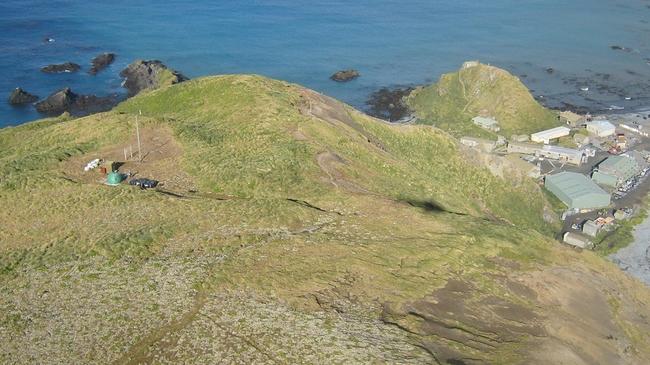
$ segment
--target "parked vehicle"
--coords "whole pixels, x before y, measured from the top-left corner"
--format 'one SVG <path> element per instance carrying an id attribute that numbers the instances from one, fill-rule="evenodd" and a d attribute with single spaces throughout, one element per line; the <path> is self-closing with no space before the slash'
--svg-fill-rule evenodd
<path id="1" fill-rule="evenodd" d="M 145 189 L 154 188 L 158 185 L 158 181 L 150 179 L 144 178 L 136 178 L 138 179 L 133 179 L 129 181 L 129 184 L 133 186 L 138 186 L 142 189 Z"/>

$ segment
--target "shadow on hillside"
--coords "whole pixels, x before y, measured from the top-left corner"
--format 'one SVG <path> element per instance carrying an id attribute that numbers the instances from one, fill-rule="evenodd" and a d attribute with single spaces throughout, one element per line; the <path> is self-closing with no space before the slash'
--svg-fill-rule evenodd
<path id="1" fill-rule="evenodd" d="M 459 215 L 466 215 L 468 214 L 451 211 L 445 208 L 437 202 L 430 200 L 420 200 L 406 199 L 408 200 L 401 200 L 413 207 L 416 207 L 421 209 L 427 213 L 434 213 L 432 214 L 441 213 L 445 213 Z"/>

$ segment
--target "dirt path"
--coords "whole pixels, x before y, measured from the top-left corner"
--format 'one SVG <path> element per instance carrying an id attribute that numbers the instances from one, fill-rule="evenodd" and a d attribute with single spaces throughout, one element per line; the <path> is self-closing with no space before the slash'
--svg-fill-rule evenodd
<path id="1" fill-rule="evenodd" d="M 371 194 L 375 195 L 374 193 L 346 179 L 344 175 L 337 167 L 346 165 L 345 160 L 335 153 L 331 152 L 322 152 L 317 155 L 316 159 L 319 166 L 323 172 L 327 175 L 329 182 L 337 188 L 346 190 L 350 192 L 356 193 Z"/>
<path id="2" fill-rule="evenodd" d="M 207 293 L 203 288 L 197 292 L 192 306 L 189 311 L 185 313 L 179 318 L 166 325 L 160 327 L 142 338 L 117 360 L 112 364 L 126 364 L 133 365 L 153 362 L 149 349 L 158 342 L 170 334 L 177 334 L 195 320 L 200 311 L 207 301 Z M 175 346 L 178 340 L 178 335 L 175 335 L 170 345 L 171 347 Z"/>

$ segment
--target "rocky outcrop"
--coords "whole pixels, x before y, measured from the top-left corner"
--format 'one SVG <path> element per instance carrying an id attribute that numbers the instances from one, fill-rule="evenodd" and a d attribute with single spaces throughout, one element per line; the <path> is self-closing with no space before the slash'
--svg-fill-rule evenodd
<path id="1" fill-rule="evenodd" d="M 68 112 L 74 115 L 85 115 L 110 110 L 120 100 L 115 96 L 99 97 L 95 95 L 79 95 L 75 93 L 69 88 L 65 88 L 54 93 L 49 96 L 44 100 L 39 102 L 35 105 L 37 111 L 44 114 L 51 115 L 57 115 L 64 112 Z"/>
<path id="2" fill-rule="evenodd" d="M 101 71 L 107 67 L 114 62 L 116 55 L 113 53 L 104 53 L 95 57 L 91 62 L 92 66 L 88 73 L 94 75 Z"/>
<path id="3" fill-rule="evenodd" d="M 25 104 L 32 103 L 38 100 L 38 97 L 32 94 L 31 94 L 20 88 L 15 88 L 17 89 L 13 90 L 9 97 L 8 102 L 13 105 L 20 105 Z"/>
<path id="4" fill-rule="evenodd" d="M 342 70 L 335 73 L 330 77 L 331 80 L 339 82 L 345 82 L 350 81 L 359 77 L 361 75 L 360 74 L 357 70 L 351 69 L 347 70 Z"/>
<path id="5" fill-rule="evenodd" d="M 366 103 L 369 107 L 368 114 L 378 118 L 394 122 L 402 120 L 410 115 L 410 109 L 406 104 L 405 99 L 414 89 L 410 87 L 405 88 L 397 88 L 393 89 L 383 88 L 371 94 L 369 99 Z"/>
<path id="6" fill-rule="evenodd" d="M 127 89 L 129 97 L 137 94 L 141 91 L 147 89 L 153 89 L 178 83 L 188 80 L 188 78 L 176 71 L 169 68 L 160 61 L 156 60 L 137 60 L 121 71 L 120 76 L 124 77 L 123 87 Z"/>
<path id="7" fill-rule="evenodd" d="M 65 62 L 67 63 L 59 64 L 51 64 L 42 68 L 41 69 L 42 72 L 49 73 L 61 73 L 65 72 L 68 73 L 73 72 L 77 72 L 81 67 L 81 66 L 75 63 L 69 62 Z"/>
<path id="8" fill-rule="evenodd" d="M 65 111 L 69 111 L 77 97 L 77 95 L 70 90 L 72 89 L 66 88 L 53 93 L 44 100 L 39 102 L 35 106 L 37 111 L 41 113 L 48 114 L 59 114 Z"/>

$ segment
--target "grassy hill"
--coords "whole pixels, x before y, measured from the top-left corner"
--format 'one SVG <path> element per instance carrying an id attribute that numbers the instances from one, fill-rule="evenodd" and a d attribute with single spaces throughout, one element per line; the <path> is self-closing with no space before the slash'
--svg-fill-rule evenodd
<path id="1" fill-rule="evenodd" d="M 643 363 L 650 359 L 649 291 L 594 254 L 565 248 L 552 240 L 554 229 L 541 219 L 547 201 L 533 181 L 506 182 L 462 158 L 451 135 L 429 126 L 395 126 L 373 119 L 335 100 L 302 87 L 258 76 L 232 75 L 198 79 L 136 96 L 109 112 L 77 119 L 53 118 L 0 130 L 0 229 L 0 362 L 29 363 L 213 363 L 217 361 L 232 363 L 536 363 L 555 353 L 550 362 L 589 363 Z M 83 172 L 83 165 L 97 157 L 122 163 L 119 171 L 162 181 L 158 190 L 140 190 L 126 185 L 104 186 L 99 171 Z M 141 131 L 143 162 L 134 155 L 136 117 Z"/>
<path id="2" fill-rule="evenodd" d="M 432 124 L 458 137 L 469 135 L 481 137 L 494 137 L 494 133 L 483 130 L 470 122 L 473 117 L 481 115 L 494 117 L 500 124 L 501 129 L 499 133 L 508 137 L 515 134 L 528 134 L 559 125 L 556 114 L 546 109 L 535 100 L 525 85 L 516 77 L 504 70 L 488 65 L 467 62 L 459 71 L 442 75 L 438 82 L 429 86 L 414 90 L 409 97 L 407 102 L 424 124 Z"/>

